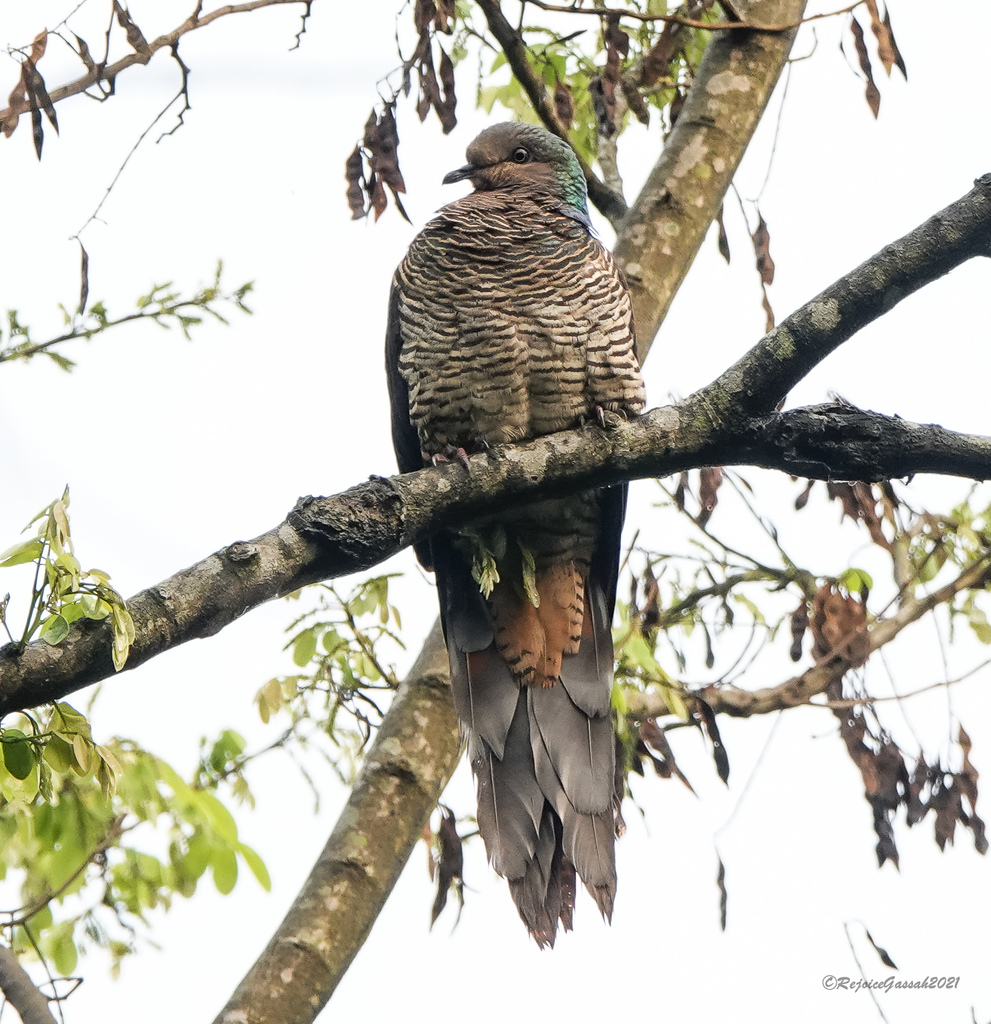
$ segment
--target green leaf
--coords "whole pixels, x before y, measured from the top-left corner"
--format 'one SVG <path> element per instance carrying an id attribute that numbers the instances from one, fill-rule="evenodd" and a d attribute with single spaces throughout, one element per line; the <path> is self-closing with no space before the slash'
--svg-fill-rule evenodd
<path id="1" fill-rule="evenodd" d="M 39 791 L 43 800 L 48 803 L 52 801 L 54 794 L 52 775 L 52 769 L 44 759 L 39 762 Z"/>
<path id="2" fill-rule="evenodd" d="M 536 585 L 534 556 L 530 550 L 520 544 L 520 549 L 522 556 L 522 564 L 523 586 L 527 598 L 534 607 L 539 607 L 540 600 Z"/>
<path id="3" fill-rule="evenodd" d="M 281 708 L 283 703 L 281 682 L 277 677 L 268 681 L 259 692 L 257 698 L 260 716 L 263 722 L 267 724 L 272 714 L 276 713 Z"/>
<path id="4" fill-rule="evenodd" d="M 91 730 L 87 718 L 66 702 L 61 701 L 56 703 L 50 726 L 53 731 L 65 734 L 80 733 L 91 739 Z"/>
<path id="5" fill-rule="evenodd" d="M 29 919 L 32 930 L 36 934 L 52 926 L 53 922 L 53 917 L 50 904 L 47 903 L 35 913 L 31 915 Z"/>
<path id="6" fill-rule="evenodd" d="M 271 880 L 267 869 L 264 863 L 258 854 L 250 847 L 244 844 L 240 844 L 237 848 L 237 852 L 242 856 L 251 871 L 261 886 L 267 891 L 271 891 Z"/>
<path id="7" fill-rule="evenodd" d="M 59 735 L 50 735 L 44 749 L 44 759 L 55 773 L 62 775 L 69 771 L 75 762 L 71 745 Z"/>
<path id="8" fill-rule="evenodd" d="M 494 554 L 477 538 L 473 537 L 473 555 L 472 576 L 479 585 L 480 592 L 487 598 L 490 596 L 494 587 L 500 580 L 500 576 Z"/>
<path id="9" fill-rule="evenodd" d="M 92 767 L 92 763 L 94 747 L 91 740 L 79 733 L 75 733 L 72 739 L 72 746 L 75 763 L 77 767 L 77 772 L 82 775 L 88 774 Z"/>
<path id="10" fill-rule="evenodd" d="M 214 850 L 211 860 L 211 864 L 214 882 L 219 892 L 223 895 L 227 895 L 232 891 L 236 884 L 238 872 L 236 856 L 232 849 L 220 848 Z"/>
<path id="11" fill-rule="evenodd" d="M 69 623 L 63 614 L 56 614 L 45 619 L 41 627 L 40 637 L 50 645 L 54 646 L 61 642 L 67 635 L 69 631 Z"/>
<path id="12" fill-rule="evenodd" d="M 691 717 L 680 693 L 673 687 L 669 685 L 662 685 L 662 693 L 665 701 L 670 711 L 675 715 L 683 722 L 689 722 Z"/>
<path id="13" fill-rule="evenodd" d="M 213 793 L 205 791 L 196 792 L 197 801 L 209 823 L 218 836 L 232 846 L 236 846 L 238 842 L 237 826 L 230 812 Z"/>
<path id="14" fill-rule="evenodd" d="M 111 617 L 114 634 L 112 650 L 113 659 L 116 671 L 121 671 L 125 664 L 132 644 L 135 639 L 136 633 L 132 617 L 119 595 L 114 590 L 113 597 L 117 600 L 111 600 Z M 106 600 L 108 595 L 101 594 Z M 109 586 L 103 589 L 110 591 Z"/>
<path id="15" fill-rule="evenodd" d="M 989 625 L 985 612 L 978 608 L 972 607 L 969 614 L 969 623 L 978 640 L 984 644 L 991 644 L 991 625 Z"/>
<path id="16" fill-rule="evenodd" d="M 316 653 L 317 637 L 315 629 L 309 629 L 298 635 L 293 644 L 293 659 L 295 664 L 301 668 L 306 666 Z"/>
<path id="17" fill-rule="evenodd" d="M 837 579 L 837 583 L 846 589 L 850 594 L 861 594 L 865 590 L 869 591 L 873 589 L 873 579 L 866 571 L 858 568 L 849 568 L 840 575 Z"/>
<path id="18" fill-rule="evenodd" d="M 9 548 L 0 555 L 0 567 L 8 567 L 33 561 L 41 555 L 44 547 L 44 540 L 36 537 L 20 542 Z"/>
<path id="19" fill-rule="evenodd" d="M 36 761 L 36 755 L 34 746 L 20 730 L 14 729 L 4 730 L 2 744 L 4 763 L 9 773 L 15 778 L 22 781 L 30 775 L 34 768 Z"/>
<path id="20" fill-rule="evenodd" d="M 53 962 L 57 972 L 64 977 L 72 975 L 76 968 L 78 960 L 78 951 L 73 938 L 74 921 L 63 921 L 49 931 L 49 941 L 47 945 L 47 951 Z"/>
<path id="21" fill-rule="evenodd" d="M 188 878 L 194 882 L 200 878 L 210 863 L 212 855 L 212 847 L 202 829 L 197 829 L 188 841 L 186 851 L 179 859 L 177 866 Z"/>

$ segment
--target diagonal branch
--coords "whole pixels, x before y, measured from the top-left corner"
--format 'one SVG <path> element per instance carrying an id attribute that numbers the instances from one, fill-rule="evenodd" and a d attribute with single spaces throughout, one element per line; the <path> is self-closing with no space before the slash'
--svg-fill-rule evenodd
<path id="1" fill-rule="evenodd" d="M 883 315 L 906 296 L 942 276 L 959 264 L 955 255 L 963 248 L 972 256 L 991 257 L 991 173 L 976 179 L 973 190 L 902 238 L 888 246 L 815 297 L 772 330 L 760 343 L 710 385 L 737 409 L 752 414 L 768 413 L 786 396 L 789 390 L 826 356 L 871 321 Z"/>
<path id="2" fill-rule="evenodd" d="M 826 692 L 832 684 L 839 682 L 851 666 L 843 658 L 833 657 L 778 685 L 750 691 L 730 684 L 718 683 L 707 685 L 696 692 L 714 712 L 742 718 L 766 714 L 803 705 L 824 706 L 813 702 L 812 698 Z M 969 565 L 953 580 L 922 598 L 912 598 L 906 601 L 892 617 L 876 621 L 869 629 L 870 652 L 876 651 L 896 638 L 905 628 L 965 590 L 984 587 L 991 579 L 991 555 L 985 555 Z M 626 705 L 632 718 L 659 717 L 671 713 L 663 695 L 631 691 L 626 694 Z"/>
<path id="3" fill-rule="evenodd" d="M 438 623 L 382 723 L 345 808 L 305 884 L 276 933 L 216 1019 L 216 1024 L 309 1024 L 325 1005 L 365 939 L 404 867 L 458 761 L 460 744 L 447 676 L 447 656 Z"/>
<path id="4" fill-rule="evenodd" d="M 991 226 L 991 177 L 987 175 L 966 196 L 870 260 L 787 319 L 723 376 L 680 404 L 651 411 L 633 422 L 605 431 L 593 425 L 473 456 L 468 473 L 456 463 L 388 479 L 376 478 L 332 497 L 302 499 L 282 524 L 250 542 L 239 541 L 128 601 L 137 633 L 126 668 L 133 668 L 181 642 L 214 634 L 248 610 L 311 583 L 366 569 L 436 531 L 468 523 L 493 507 L 640 478 L 661 476 L 705 465 L 754 465 L 817 478 L 878 480 L 925 472 L 981 479 L 991 478 L 991 440 L 840 405 L 825 405 L 765 415 L 792 384 L 854 331 L 939 274 L 975 255 L 987 255 Z M 109 624 L 80 619 L 58 647 L 43 642 L 0 647 L 0 715 L 49 701 L 113 674 Z"/>
<path id="5" fill-rule="evenodd" d="M 88 60 L 86 74 L 65 85 L 49 91 L 50 100 L 54 103 L 84 92 L 99 82 L 114 83 L 117 76 L 123 71 L 136 64 L 146 65 L 158 50 L 167 49 L 175 52 L 179 39 L 190 32 L 203 27 L 222 17 L 249 12 L 263 8 L 287 4 L 306 4 L 306 0 L 249 0 L 242 3 L 227 4 L 205 14 L 201 13 L 202 2 L 197 4 L 194 13 L 173 30 L 136 49 L 110 64 Z M 18 115 L 30 109 L 25 98 L 16 106 L 0 110 L 0 124 L 16 124 Z M 10 127 L 5 133 L 10 135 L 15 128 Z"/>

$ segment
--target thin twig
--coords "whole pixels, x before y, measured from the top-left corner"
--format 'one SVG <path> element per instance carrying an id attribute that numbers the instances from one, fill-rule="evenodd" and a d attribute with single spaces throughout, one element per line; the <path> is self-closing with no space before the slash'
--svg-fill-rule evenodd
<path id="1" fill-rule="evenodd" d="M 3 925 L 4 928 L 23 925 L 53 900 L 59 898 L 94 860 L 117 842 L 124 833 L 136 827 L 137 823 L 122 828 L 123 815 L 118 815 L 111 822 L 104 837 L 90 852 L 79 867 L 57 888 L 41 895 L 32 903 L 15 911 L 0 911 L 0 913 L 11 915 L 11 920 Z"/>
<path id="2" fill-rule="evenodd" d="M 843 926 L 852 955 L 863 981 L 867 982 L 866 975 L 855 950 L 849 930 L 848 923 L 844 921 Z M 881 1020 L 888 1024 L 888 1020 L 883 1011 L 878 1000 L 869 984 L 864 984 L 876 1008 Z"/>
<path id="3" fill-rule="evenodd" d="M 287 4 L 306 4 L 308 0 L 249 0 L 245 3 L 224 5 L 204 15 L 200 13 L 202 4 L 198 3 L 195 12 L 176 28 L 150 42 L 146 51 L 140 53 L 136 51 L 129 53 L 111 65 L 102 61 L 77 79 L 63 86 L 49 91 L 50 100 L 54 103 L 84 92 L 95 84 L 105 82 L 113 83 L 118 74 L 135 64 L 146 64 L 159 49 L 173 47 L 182 36 L 225 16 L 250 12 L 259 9 Z M 0 111 L 0 121 L 10 112 L 10 108 Z M 26 105 L 18 111 L 26 110 Z"/>
<path id="4" fill-rule="evenodd" d="M 866 0 L 861 0 L 841 9 L 809 16 L 791 23 L 781 24 L 765 24 L 732 20 L 712 22 L 691 19 L 673 14 L 646 13 L 622 8 L 611 8 L 601 7 L 589 8 L 551 4 L 545 0 L 525 0 L 544 11 L 566 14 L 581 14 L 602 17 L 616 16 L 644 22 L 668 22 L 695 29 L 719 31 L 732 30 L 748 30 L 772 33 L 781 33 L 793 30 L 808 22 L 821 19 L 834 17 L 851 12 L 863 4 Z"/>
<path id="5" fill-rule="evenodd" d="M 930 684 L 905 693 L 879 697 L 866 696 L 861 698 L 855 698 L 838 700 L 814 701 L 810 699 L 810 706 L 840 710 L 878 703 L 894 701 L 904 701 L 921 694 L 935 690 L 950 688 L 974 675 L 991 664 L 991 658 L 975 666 L 959 677 Z"/>
<path id="6" fill-rule="evenodd" d="M 730 814 L 720 826 L 713 833 L 714 840 L 727 829 L 736 817 L 745 799 L 749 792 L 773 740 L 779 727 L 782 717 L 783 708 L 778 713 L 767 736 L 759 754 L 754 763 Z"/>

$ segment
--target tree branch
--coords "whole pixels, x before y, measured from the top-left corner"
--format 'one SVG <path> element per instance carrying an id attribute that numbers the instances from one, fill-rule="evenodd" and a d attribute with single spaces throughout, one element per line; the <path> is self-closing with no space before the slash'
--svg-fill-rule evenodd
<path id="1" fill-rule="evenodd" d="M 460 746 L 448 679 L 447 655 L 438 622 L 380 727 L 345 808 L 308 879 L 276 933 L 217 1018 L 214 1024 L 307 1024 L 319 1014 L 365 940 L 458 761 Z"/>
<path id="2" fill-rule="evenodd" d="M 813 703 L 812 698 L 826 692 L 832 684 L 840 681 L 851 666 L 843 658 L 833 657 L 778 685 L 751 691 L 730 684 L 716 683 L 705 686 L 693 692 L 707 703 L 714 713 L 744 718 Z M 874 652 L 892 641 L 905 628 L 964 590 L 983 587 L 991 578 L 991 553 L 973 562 L 953 580 L 920 599 L 912 598 L 906 601 L 891 618 L 876 620 L 869 628 L 870 651 Z M 626 704 L 630 715 L 635 719 L 671 714 L 663 695 L 630 690 L 627 694 Z"/>
<path id="3" fill-rule="evenodd" d="M 793 313 L 709 387 L 721 391 L 734 407 L 753 414 L 768 412 L 827 355 L 867 324 L 890 310 L 906 296 L 944 275 L 965 259 L 980 256 L 991 257 L 991 173 L 976 179 L 972 190 L 902 238 L 890 244 Z"/>
<path id="4" fill-rule="evenodd" d="M 845 406 L 829 405 L 800 409 L 762 419 L 735 419 L 719 428 L 702 428 L 691 398 L 677 406 L 657 409 L 610 432 L 591 426 L 471 457 L 469 473 L 456 464 L 363 484 L 331 497 L 302 499 L 282 524 L 250 542 L 237 542 L 127 601 L 137 631 L 125 672 L 188 640 L 210 636 L 258 605 L 312 583 L 367 569 L 432 533 L 471 522 L 497 501 L 506 507 L 544 496 L 669 474 L 706 465 L 754 465 L 815 478 L 879 480 L 925 472 L 979 479 L 991 479 L 991 438 L 963 434 Z M 43 641 L 0 647 L 0 716 L 51 701 L 113 674 L 110 625 L 80 619 L 57 647 Z"/>
<path id="5" fill-rule="evenodd" d="M 8 947 L 0 945 L 0 990 L 18 1013 L 23 1024 L 57 1024 L 49 1008 L 47 998 L 36 986 Z"/>
<path id="6" fill-rule="evenodd" d="M 50 91 L 48 95 L 53 104 L 72 96 L 82 93 L 99 82 L 113 83 L 121 72 L 136 64 L 146 65 L 157 51 L 163 49 L 173 50 L 182 36 L 225 16 L 249 12 L 266 7 L 288 4 L 305 4 L 307 0 L 249 0 L 249 2 L 225 5 L 205 14 L 199 14 L 201 4 L 197 4 L 196 11 L 176 28 L 126 55 L 112 64 L 87 61 L 87 73 L 70 83 Z M 15 129 L 19 115 L 31 109 L 27 99 L 23 99 L 15 106 L 0 110 L 0 124 L 5 125 L 5 134 L 9 136 Z"/>
<path id="7" fill-rule="evenodd" d="M 525 0 L 530 4 L 544 11 L 573 15 L 616 16 L 642 22 L 665 22 L 696 29 L 711 31 L 722 31 L 741 29 L 771 33 L 782 33 L 796 29 L 807 22 L 834 17 L 851 12 L 866 2 L 859 0 L 843 8 L 777 24 L 763 21 L 758 22 L 733 20 L 712 22 L 688 18 L 677 14 L 645 12 L 623 8 L 565 6 L 550 3 L 545 0 Z"/>
<path id="8" fill-rule="evenodd" d="M 662 476 L 705 465 L 753 465 L 816 478 L 879 480 L 924 472 L 980 479 L 991 478 L 991 440 L 840 405 L 824 405 L 774 414 L 754 413 L 774 405 L 794 382 L 857 329 L 933 278 L 974 255 L 987 255 L 991 228 L 991 175 L 987 175 L 966 196 L 882 252 L 793 314 L 720 378 L 676 406 L 655 409 L 634 421 L 606 431 L 592 425 L 473 456 L 469 473 L 456 463 L 388 479 L 376 478 L 332 497 L 302 499 L 282 524 L 250 542 L 239 541 L 128 601 L 137 633 L 126 668 L 132 668 L 187 640 L 212 635 L 253 607 L 310 583 L 366 569 L 437 530 L 462 525 L 491 509 L 493 503 L 510 504 L 640 478 Z M 49 701 L 113 674 L 109 624 L 80 619 L 58 647 L 43 642 L 0 647 L 0 715 Z"/>

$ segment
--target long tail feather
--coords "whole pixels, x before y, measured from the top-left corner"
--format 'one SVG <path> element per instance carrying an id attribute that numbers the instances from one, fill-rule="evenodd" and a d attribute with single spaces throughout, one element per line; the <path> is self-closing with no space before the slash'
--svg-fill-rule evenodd
<path id="1" fill-rule="evenodd" d="M 597 542 L 584 579 L 567 566 L 558 571 L 538 570 L 539 605 L 532 604 L 521 591 L 502 590 L 502 599 L 485 602 L 463 556 L 449 536 L 434 538 L 431 551 L 441 598 L 442 617 L 450 658 L 455 702 L 478 786 L 478 824 L 492 865 L 507 880 L 522 920 L 540 947 L 553 946 L 559 925 L 571 929 L 577 877 L 581 879 L 605 918 L 611 918 L 616 887 L 614 803 L 616 760 L 611 708 L 613 654 L 611 624 L 625 494 L 620 488 L 598 494 L 601 517 Z M 523 600 L 526 628 L 510 641 L 517 645 L 510 650 L 500 631 Z M 515 657 L 525 649 L 535 668 L 523 673 L 506 659 L 507 650 Z M 540 648 L 546 636 L 561 651 L 559 677 L 551 678 L 557 663 Z M 537 671 L 549 669 L 538 686 Z"/>

